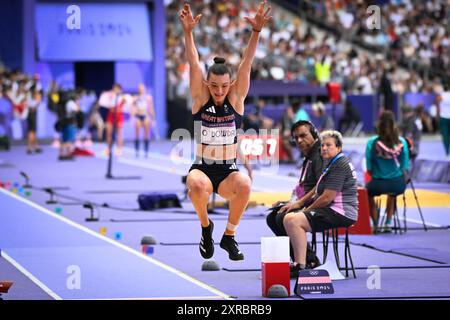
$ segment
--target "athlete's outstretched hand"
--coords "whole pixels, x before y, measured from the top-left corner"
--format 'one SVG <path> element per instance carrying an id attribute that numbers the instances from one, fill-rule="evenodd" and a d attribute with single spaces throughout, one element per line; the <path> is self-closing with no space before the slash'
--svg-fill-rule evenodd
<path id="1" fill-rule="evenodd" d="M 269 5 L 266 10 L 267 1 L 265 0 L 264 1 L 260 2 L 256 15 L 252 18 L 248 17 L 244 17 L 244 18 L 247 22 L 251 24 L 253 31 L 257 32 L 261 31 L 265 24 L 272 19 L 272 16 L 268 16 L 271 10 L 271 6 Z"/>
<path id="2" fill-rule="evenodd" d="M 188 3 L 185 3 L 180 13 L 180 20 L 182 23 L 183 28 L 185 32 L 190 32 L 193 30 L 200 20 L 202 16 L 202 14 L 198 14 L 194 19 L 192 12 Z"/>

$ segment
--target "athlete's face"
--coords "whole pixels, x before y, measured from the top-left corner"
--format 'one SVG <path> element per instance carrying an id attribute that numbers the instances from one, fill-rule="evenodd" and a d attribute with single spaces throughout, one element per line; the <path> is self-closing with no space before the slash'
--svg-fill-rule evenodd
<path id="1" fill-rule="evenodd" d="M 220 75 L 216 75 L 212 73 L 211 73 L 208 80 L 207 79 L 207 84 L 211 95 L 213 99 L 216 104 L 221 105 L 224 101 L 229 91 L 231 83 L 230 75 L 228 74 Z"/>
<path id="2" fill-rule="evenodd" d="M 305 125 L 301 125 L 295 129 L 293 133 L 293 137 L 298 146 L 303 154 L 307 155 L 311 149 L 315 141 L 315 140 L 310 131 L 309 127 Z"/>
<path id="3" fill-rule="evenodd" d="M 342 148 L 336 146 L 336 141 L 333 137 L 330 137 L 323 139 L 321 146 L 321 153 L 323 158 L 326 159 L 331 159 L 341 152 Z"/>

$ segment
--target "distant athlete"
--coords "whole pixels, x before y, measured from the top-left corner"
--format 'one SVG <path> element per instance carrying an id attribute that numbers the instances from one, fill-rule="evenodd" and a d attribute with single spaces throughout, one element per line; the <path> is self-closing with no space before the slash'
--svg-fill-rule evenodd
<path id="1" fill-rule="evenodd" d="M 187 179 L 188 194 L 195 208 L 202 227 L 202 237 L 199 247 L 202 258 L 209 259 L 214 255 L 214 241 L 212 236 L 214 224 L 208 217 L 207 206 L 210 195 L 214 192 L 218 194 L 229 201 L 229 214 L 226 228 L 220 243 L 221 248 L 227 251 L 231 260 L 243 260 L 244 256 L 234 238 L 235 232 L 244 211 L 249 201 L 251 189 L 251 181 L 250 177 L 239 172 L 236 164 L 237 152 L 237 130 L 241 127 L 242 117 L 244 113 L 244 101 L 249 90 L 251 66 L 254 58 L 259 38 L 259 33 L 267 22 L 272 18 L 268 15 L 272 7 L 266 7 L 267 1 L 262 1 L 259 6 L 257 13 L 253 18 L 247 17 L 243 18 L 252 26 L 251 37 L 238 68 L 236 80 L 231 81 L 231 72 L 225 63 L 225 59 L 218 57 L 214 59 L 214 64 L 209 68 L 205 81 L 200 64 L 198 52 L 195 45 L 193 31 L 201 19 L 201 14 L 193 17 L 189 4 L 185 4 L 180 14 L 180 18 L 185 36 L 186 53 L 190 68 L 190 88 L 193 101 L 192 112 L 195 123 L 195 131 L 198 141 L 196 160 L 190 169 Z"/>
<path id="2" fill-rule="evenodd" d="M 141 128 L 145 129 L 144 130 L 144 136 L 143 136 L 145 156 L 148 157 L 150 134 L 150 127 L 155 120 L 155 116 L 153 100 L 152 96 L 146 92 L 146 87 L 141 83 L 138 88 L 138 95 L 134 98 L 133 107 L 133 113 L 135 117 L 135 129 L 136 133 L 135 140 L 135 148 L 136 156 L 140 155 L 139 154 L 140 136 Z"/>

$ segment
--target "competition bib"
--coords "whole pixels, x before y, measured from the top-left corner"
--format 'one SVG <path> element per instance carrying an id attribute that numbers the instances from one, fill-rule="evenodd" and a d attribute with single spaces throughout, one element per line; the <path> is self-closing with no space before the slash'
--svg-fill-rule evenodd
<path id="1" fill-rule="evenodd" d="M 236 128 L 234 123 L 227 124 L 218 124 L 210 126 L 206 126 L 202 125 L 201 128 L 201 143 L 211 145 L 225 145 L 234 144 L 236 135 Z"/>

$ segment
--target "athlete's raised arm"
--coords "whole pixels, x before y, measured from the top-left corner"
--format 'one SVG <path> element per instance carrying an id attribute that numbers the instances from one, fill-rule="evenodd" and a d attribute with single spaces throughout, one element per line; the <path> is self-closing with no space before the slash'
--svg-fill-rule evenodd
<path id="1" fill-rule="evenodd" d="M 201 108 L 201 99 L 209 92 L 206 86 L 203 82 L 203 75 L 199 60 L 199 57 L 197 49 L 195 45 L 193 30 L 199 22 L 203 14 L 199 14 L 194 18 L 190 8 L 190 5 L 186 3 L 180 13 L 180 21 L 181 21 L 185 37 L 185 43 L 186 55 L 190 69 L 190 89 L 194 104 L 192 112 L 195 113 L 200 106 Z"/>
<path id="2" fill-rule="evenodd" d="M 250 82 L 250 78 L 251 68 L 259 40 L 259 33 L 268 21 L 269 21 L 273 18 L 269 14 L 271 10 L 271 5 L 267 6 L 267 1 L 262 1 L 259 5 L 256 15 L 253 18 L 249 17 L 243 17 L 252 27 L 252 33 L 248 45 L 244 52 L 242 60 L 238 68 L 234 91 L 236 98 L 236 111 L 243 114 L 243 103 L 248 93 Z"/>

